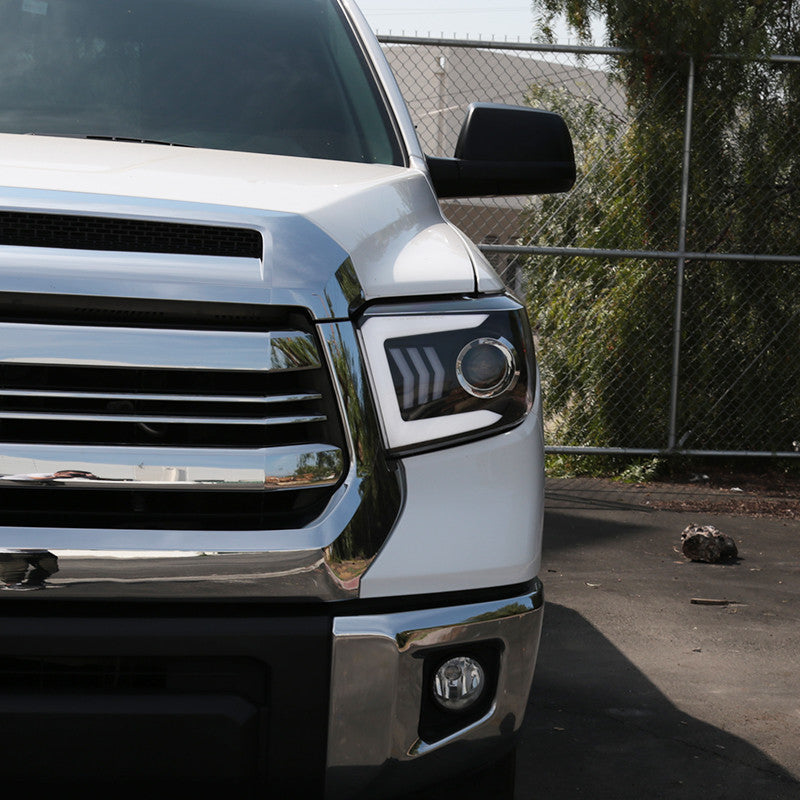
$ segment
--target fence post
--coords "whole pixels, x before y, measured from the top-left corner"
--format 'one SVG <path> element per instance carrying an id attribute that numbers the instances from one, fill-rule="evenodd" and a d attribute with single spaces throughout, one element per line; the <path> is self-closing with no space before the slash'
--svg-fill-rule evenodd
<path id="1" fill-rule="evenodd" d="M 676 291 L 673 344 L 672 374 L 671 381 L 668 450 L 672 451 L 676 448 L 680 358 L 682 327 L 683 293 L 686 256 L 686 235 L 688 208 L 690 163 L 692 139 L 693 109 L 693 101 L 695 77 L 695 64 L 693 56 L 690 56 L 686 103 L 682 174 L 682 188 L 679 227 L 678 254 L 676 276 Z"/>

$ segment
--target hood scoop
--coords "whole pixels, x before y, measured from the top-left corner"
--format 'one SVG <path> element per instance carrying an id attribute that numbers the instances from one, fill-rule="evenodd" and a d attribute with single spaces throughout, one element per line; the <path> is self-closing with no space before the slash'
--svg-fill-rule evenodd
<path id="1" fill-rule="evenodd" d="M 263 254 L 263 239 L 260 231 L 244 227 L 229 227 L 138 219 L 20 211 L 0 211 L 0 245 L 30 247 L 104 251 L 160 253 L 252 258 L 261 259 Z"/>

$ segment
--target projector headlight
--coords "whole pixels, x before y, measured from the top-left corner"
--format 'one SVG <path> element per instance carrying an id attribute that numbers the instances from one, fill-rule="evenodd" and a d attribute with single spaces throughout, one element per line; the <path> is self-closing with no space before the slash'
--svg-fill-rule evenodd
<path id="1" fill-rule="evenodd" d="M 480 338 L 467 343 L 459 355 L 456 364 L 457 377 L 463 389 L 475 397 L 487 399 L 501 396 L 514 387 L 519 376 L 519 371 L 516 366 L 517 357 L 514 347 L 506 339 Z"/>
<path id="2" fill-rule="evenodd" d="M 509 297 L 493 297 L 455 302 L 373 307 L 365 315 L 359 329 L 381 415 L 383 428 L 388 447 L 395 451 L 427 449 L 498 432 L 518 424 L 532 407 L 535 371 L 531 338 L 524 307 Z"/>

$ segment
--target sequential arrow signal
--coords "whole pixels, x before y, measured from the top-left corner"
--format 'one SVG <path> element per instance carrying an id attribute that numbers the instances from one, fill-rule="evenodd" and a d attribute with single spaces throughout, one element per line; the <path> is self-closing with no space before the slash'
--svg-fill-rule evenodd
<path id="1" fill-rule="evenodd" d="M 414 405 L 414 374 L 399 349 L 390 349 L 389 352 L 397 367 L 401 374 L 403 383 L 402 396 L 402 409 L 408 409 Z"/>
<path id="2" fill-rule="evenodd" d="M 434 378 L 433 393 L 431 399 L 436 400 L 442 397 L 444 389 L 445 370 L 434 348 L 432 347 L 425 347 L 425 353 L 432 368 L 434 373 Z"/>
<path id="3" fill-rule="evenodd" d="M 419 377 L 418 394 L 418 404 L 421 405 L 429 401 L 430 374 L 420 353 L 417 348 L 410 348 L 406 351 L 416 370 Z"/>
<path id="4" fill-rule="evenodd" d="M 389 352 L 402 377 L 402 393 L 401 406 L 404 411 L 416 405 L 421 405 L 443 397 L 446 371 L 434 347 L 426 347 L 421 350 L 417 348 L 390 348 Z"/>

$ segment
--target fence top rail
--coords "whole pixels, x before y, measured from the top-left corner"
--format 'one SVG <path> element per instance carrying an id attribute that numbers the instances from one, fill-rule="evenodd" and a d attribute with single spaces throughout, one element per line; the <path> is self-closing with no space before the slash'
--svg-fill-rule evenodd
<path id="1" fill-rule="evenodd" d="M 495 40 L 467 39 L 433 37 L 401 36 L 378 34 L 379 42 L 386 44 L 400 44 L 438 46 L 459 48 L 513 50 L 533 52 L 580 54 L 602 54 L 621 55 L 633 52 L 633 50 L 626 48 L 586 45 L 570 45 L 532 42 L 518 42 L 506 40 Z"/>
<path id="2" fill-rule="evenodd" d="M 464 39 L 443 37 L 427 37 L 384 34 L 377 33 L 377 37 L 382 44 L 414 45 L 477 49 L 511 50 L 525 52 L 553 53 L 583 55 L 626 55 L 636 52 L 633 48 L 616 47 L 593 45 L 575 45 L 537 42 L 526 42 L 507 40 Z M 713 54 L 703 54 L 704 59 L 716 60 L 745 58 L 756 61 L 766 61 L 780 63 L 800 63 L 800 55 L 788 54 L 768 54 L 749 56 L 738 54 Z M 683 52 L 677 54 L 687 57 L 691 54 Z"/>
<path id="3" fill-rule="evenodd" d="M 800 263 L 800 255 L 719 253 L 679 251 L 635 250 L 622 250 L 589 248 L 489 244 L 479 244 L 480 250 L 485 253 L 492 253 L 526 255 L 541 255 L 599 257 L 617 259 L 658 260 L 671 260 L 684 259 L 688 261 L 724 261 L 770 263 Z"/>
<path id="4" fill-rule="evenodd" d="M 655 448 L 600 447 L 586 446 L 546 446 L 544 449 L 546 454 L 551 455 L 567 454 L 572 455 L 606 455 L 667 457 L 671 456 L 716 457 L 730 458 L 734 457 L 795 459 L 800 458 L 800 452 L 794 451 L 766 451 L 730 450 L 666 448 L 661 449 Z"/>

